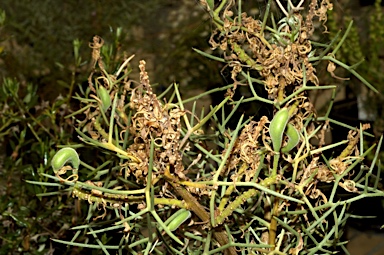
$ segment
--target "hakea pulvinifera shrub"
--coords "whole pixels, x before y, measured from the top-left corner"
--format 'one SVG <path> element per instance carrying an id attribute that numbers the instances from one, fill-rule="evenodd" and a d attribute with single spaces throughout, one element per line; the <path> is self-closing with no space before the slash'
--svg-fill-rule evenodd
<path id="1" fill-rule="evenodd" d="M 353 201 L 372 196 L 383 196 L 384 192 L 377 190 L 380 168 L 376 169 L 376 160 L 369 167 L 364 164 L 364 157 L 373 150 L 373 146 L 364 152 L 362 144 L 369 125 L 354 128 L 329 118 L 332 102 L 325 116 L 318 116 L 308 96 L 308 90 L 336 90 L 334 85 L 319 86 L 321 78 L 317 76 L 315 66 L 323 60 L 328 62 L 328 70 L 332 75 L 337 64 L 357 75 L 356 71 L 333 57 L 340 46 L 321 44 L 311 40 L 314 30 L 314 20 L 320 20 L 325 28 L 327 10 L 332 9 L 332 4 L 325 0 L 319 4 L 315 1 L 295 6 L 289 1 L 287 10 L 276 0 L 277 6 L 285 16 L 275 23 L 269 9 L 272 1 L 268 2 L 264 20 L 257 20 L 241 11 L 241 1 L 218 1 L 200 1 L 210 14 L 215 27 L 210 42 L 214 49 L 220 49 L 223 58 L 196 50 L 203 55 L 224 63 L 231 73 L 233 83 L 188 99 L 182 99 L 179 90 L 185 89 L 175 84 L 160 95 L 154 93 L 143 60 L 139 63 L 140 78 L 138 82 L 131 80 L 131 57 L 126 59 L 114 74 L 108 74 L 99 55 L 103 40 L 95 36 L 92 55 L 95 68 L 89 78 L 89 87 L 76 97 L 84 106 L 70 116 L 76 118 L 76 130 L 82 142 L 90 148 L 103 152 L 105 156 L 97 158 L 90 164 L 82 161 L 71 165 L 78 158 L 72 155 L 67 161 L 61 157 L 52 159 L 55 175 L 44 175 L 60 182 L 60 187 L 69 189 L 74 197 L 90 204 L 85 224 L 75 227 L 77 232 L 71 241 L 55 240 L 66 244 L 91 248 L 100 248 L 107 254 L 111 250 L 133 254 L 303 254 L 332 253 L 336 248 L 346 250 L 345 242 L 341 240 L 349 214 L 347 209 Z M 274 114 L 271 119 L 265 116 L 255 119 L 237 115 L 237 109 L 243 102 L 259 101 L 269 105 Z M 198 100 L 202 96 L 227 89 L 226 95 L 221 103 L 211 108 L 208 113 L 196 112 L 196 104 L 189 110 L 184 107 L 185 103 Z M 325 134 L 331 125 L 338 124 L 350 129 L 343 141 L 333 144 L 325 144 Z M 248 87 L 252 96 L 235 101 L 234 96 L 239 85 Z M 77 238 L 83 231 L 94 237 L 83 244 Z M 262 97 L 255 92 L 254 86 L 263 86 L 269 95 Z M 229 120 L 236 120 L 238 124 L 234 130 L 228 127 Z M 232 104 L 234 108 L 229 113 L 223 110 L 225 104 Z M 338 154 L 327 153 L 343 146 Z M 375 89 L 361 77 L 356 75 L 370 88 Z M 338 196 L 343 190 L 351 196 Z M 307 11 L 304 17 L 301 12 L 304 6 Z M 272 26 L 267 20 L 271 16 Z"/>

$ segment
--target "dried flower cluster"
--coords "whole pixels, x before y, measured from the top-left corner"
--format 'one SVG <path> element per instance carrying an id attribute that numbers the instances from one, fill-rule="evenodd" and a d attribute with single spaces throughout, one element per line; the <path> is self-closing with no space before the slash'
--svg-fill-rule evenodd
<path id="1" fill-rule="evenodd" d="M 267 117 L 263 116 L 259 122 L 252 121 L 244 127 L 235 144 L 232 150 L 230 160 L 228 161 L 227 170 L 228 173 L 233 170 L 236 170 L 242 163 L 246 163 L 248 167 L 245 171 L 245 181 L 250 181 L 255 175 L 260 163 L 260 157 L 261 155 L 260 150 L 264 147 L 269 146 L 269 144 L 261 139 L 263 135 L 263 130 L 265 130 L 265 125 L 268 121 Z M 226 152 L 224 149 L 223 154 Z"/>
<path id="2" fill-rule="evenodd" d="M 180 118 L 185 114 L 179 107 L 173 104 L 167 104 L 163 105 L 152 91 L 148 75 L 145 69 L 145 61 L 140 61 L 140 85 L 132 90 L 129 107 L 135 112 L 132 118 L 132 123 L 129 130 L 133 137 L 133 144 L 129 146 L 128 151 L 140 159 L 141 163 L 134 163 L 128 162 L 123 166 L 128 175 L 132 173 L 137 178 L 137 182 L 145 182 L 148 171 L 151 139 L 153 139 L 155 144 L 154 155 L 154 170 L 155 176 L 163 174 L 166 167 L 170 167 L 178 177 L 185 180 L 184 167 L 182 163 L 182 155 L 179 149 L 179 145 L 181 132 L 181 123 Z"/>
<path id="3" fill-rule="evenodd" d="M 265 87 L 269 94 L 269 98 L 276 99 L 279 93 L 284 95 L 286 86 L 293 85 L 295 89 L 299 89 L 303 84 L 303 75 L 306 74 L 307 80 L 312 82 L 316 85 L 319 84 L 315 68 L 308 60 L 312 47 L 309 39 L 313 32 L 313 17 L 319 17 L 320 21 L 326 21 L 326 11 L 333 8 L 328 0 L 323 0 L 319 6 L 315 0 L 311 2 L 309 11 L 305 21 L 300 13 L 293 13 L 286 17 L 280 20 L 277 30 L 263 31 L 262 22 L 253 18 L 245 13 L 243 13 L 240 21 L 237 17 L 232 19 L 233 12 L 229 10 L 230 6 L 223 12 L 223 18 L 224 24 L 212 34 L 210 41 L 213 49 L 219 48 L 224 51 L 225 57 L 232 69 L 232 79 L 236 82 L 236 77 L 245 67 L 251 69 L 257 70 L 265 82 Z M 271 43 L 266 40 L 265 35 L 267 32 L 272 38 Z M 239 29 L 232 29 L 237 26 Z M 230 94 L 234 93 L 229 91 Z"/>

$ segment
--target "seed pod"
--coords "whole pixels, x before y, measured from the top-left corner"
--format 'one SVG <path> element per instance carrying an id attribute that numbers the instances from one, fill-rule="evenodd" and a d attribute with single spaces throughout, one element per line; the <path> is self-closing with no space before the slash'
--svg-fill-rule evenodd
<path id="1" fill-rule="evenodd" d="M 75 169 L 79 169 L 78 168 L 80 164 L 80 160 L 79 157 L 77 153 L 73 148 L 67 147 L 59 150 L 54 156 L 51 162 L 51 165 L 55 174 L 56 174 L 58 170 L 62 168 L 63 166 L 69 162 L 70 162 Z"/>
<path id="2" fill-rule="evenodd" d="M 108 91 L 107 91 L 105 87 L 101 86 L 99 86 L 98 90 L 98 94 L 99 98 L 101 101 L 101 106 L 103 111 L 105 112 L 111 105 L 111 99 Z"/>
<path id="3" fill-rule="evenodd" d="M 300 136 L 298 131 L 292 124 L 288 123 L 287 128 L 285 133 L 288 137 L 288 141 L 286 145 L 281 150 L 282 153 L 287 153 L 293 149 L 298 143 L 300 140 Z"/>
<path id="4" fill-rule="evenodd" d="M 169 224 L 168 223 L 168 227 L 172 232 L 176 230 L 182 224 L 191 217 L 191 213 L 189 210 L 183 209 L 178 210 L 175 214 L 171 216 L 173 218 Z"/>
<path id="5" fill-rule="evenodd" d="M 270 124 L 269 129 L 270 136 L 272 140 L 273 148 L 274 152 L 279 152 L 282 144 L 282 140 L 283 136 L 287 123 L 289 119 L 289 113 L 287 108 L 283 108 L 278 111 L 275 115 Z"/>

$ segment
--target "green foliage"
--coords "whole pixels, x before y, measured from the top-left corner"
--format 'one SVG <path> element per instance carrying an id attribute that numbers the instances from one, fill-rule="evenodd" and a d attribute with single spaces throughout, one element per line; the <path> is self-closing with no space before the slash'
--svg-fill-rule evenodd
<path id="1" fill-rule="evenodd" d="M 117 68 L 126 52 L 136 52 L 156 60 L 156 68 L 152 73 L 159 77 L 167 77 L 161 82 L 166 83 L 180 79 L 181 75 L 169 77 L 176 69 L 168 69 L 170 61 L 185 59 L 187 65 L 197 61 L 186 61 L 187 56 L 182 52 L 203 37 L 195 36 L 183 27 L 188 26 L 198 34 L 210 23 L 203 23 L 198 15 L 191 23 L 192 13 L 201 9 L 192 2 L 185 3 L 175 6 L 170 1 L 156 0 L 141 3 L 136 1 L 114 1 L 106 5 L 100 1 L 86 3 L 74 1 L 59 3 L 52 1 L 37 2 L 25 1 L 18 2 L 5 0 L 0 3 L 1 10 L 0 17 L 1 30 L 0 39 L 0 74 L 1 78 L 0 125 L 1 153 L 5 156 L 1 163 L 2 191 L 1 208 L 3 212 L 1 232 L 3 236 L 1 254 L 14 254 L 24 252 L 47 254 L 51 246 L 50 237 L 65 238 L 66 233 L 57 229 L 68 229 L 68 223 L 75 222 L 82 208 L 76 208 L 74 215 L 72 200 L 68 200 L 62 195 L 68 193 L 64 190 L 57 191 L 56 186 L 50 187 L 26 184 L 24 180 L 46 183 L 47 179 L 39 174 L 48 171 L 56 146 L 74 140 L 72 121 L 63 117 L 69 113 L 69 105 L 73 109 L 78 109 L 78 103 L 72 99 L 73 94 L 82 89 L 80 82 L 85 82 L 89 74 L 88 51 L 83 49 L 89 44 L 81 40 L 90 40 L 94 34 L 103 34 L 103 38 L 113 43 L 105 44 L 100 53 L 103 58 L 105 67 L 109 72 Z M 205 67 L 199 74 L 197 68 L 201 63 L 192 68 L 175 62 L 174 65 L 185 74 L 192 73 L 196 76 L 210 74 Z M 168 50 L 173 47 L 174 57 L 170 58 L 164 47 L 160 58 L 159 50 L 162 43 Z M 27 228 L 17 224 L 19 218 L 23 218 L 30 223 Z M 36 221 L 36 214 L 42 217 L 53 216 L 44 221 Z M 35 194 L 45 194 L 34 200 Z M 52 236 L 47 230 L 59 233 Z M 87 154 L 87 150 L 82 148 L 83 156 Z M 55 243 L 55 250 L 61 250 L 59 246 Z M 173 11 L 173 7 L 179 8 L 178 12 Z M 60 195 L 56 198 L 45 195 Z M 159 29 L 158 24 L 166 24 Z M 142 31 L 151 31 L 148 35 Z M 31 210 L 20 210 L 27 207 Z"/>
<path id="2" fill-rule="evenodd" d="M 19 254 L 23 252 L 34 254 L 45 254 L 50 248 L 49 231 L 58 232 L 71 218 L 71 210 L 63 205 L 61 196 L 56 198 L 51 198 L 30 199 L 38 193 L 53 191 L 62 195 L 56 188 L 26 184 L 25 179 L 40 182 L 45 182 L 49 179 L 40 176 L 51 167 L 48 163 L 54 152 L 56 143 L 66 143 L 71 136 L 62 130 L 65 129 L 70 130 L 70 124 L 63 119 L 67 112 L 64 99 L 58 99 L 54 105 L 50 105 L 46 102 L 38 102 L 37 86 L 28 83 L 24 94 L 20 89 L 20 82 L 9 78 L 5 78 L 0 93 L 1 102 L 0 123 L 0 139 L 3 146 L 2 155 L 6 155 L 2 160 L 0 175 L 2 182 L 0 207 L 2 220 L 1 232 L 2 236 L 1 254 Z M 57 232 L 59 236 L 64 233 Z"/>
<path id="3" fill-rule="evenodd" d="M 49 162 L 55 151 L 57 143 L 66 143 L 72 137 L 70 133 L 63 130 L 70 131 L 72 124 L 63 118 L 68 114 L 67 99 L 60 97 L 53 104 L 39 99 L 38 86 L 31 83 L 23 83 L 14 78 L 3 78 L 0 93 L 0 127 L 1 161 L 0 172 L 1 186 L 0 191 L 1 245 L 0 254 L 48 254 L 51 248 L 50 234 L 54 233 L 58 236 L 64 237 L 66 235 L 63 231 L 71 220 L 72 214 L 72 203 L 67 206 L 63 202 L 63 192 L 58 192 L 57 188 L 27 184 L 26 179 L 39 182 L 45 182 L 49 179 L 40 176 L 50 168 Z M 52 191 L 61 195 L 56 198 L 52 197 L 48 199 L 43 197 L 36 199 L 35 195 L 39 193 L 48 193 Z M 5 13 L 1 12 L 1 24 L 4 23 Z"/>
<path id="4" fill-rule="evenodd" d="M 332 40 L 329 44 L 313 41 L 314 22 L 327 20 L 327 11 L 333 5 L 324 0 L 318 6 L 315 1 L 305 7 L 306 16 L 302 16 L 301 4 L 282 6 L 278 0 L 276 10 L 271 9 L 272 0 L 268 2 L 261 21 L 248 14 L 241 1 L 199 1 L 210 15 L 213 28 L 210 40 L 211 50 L 195 50 L 199 55 L 223 64 L 232 84 L 217 87 L 199 95 L 184 99 L 181 94 L 186 87 L 174 83 L 158 96 L 153 89 L 145 60 L 139 62 L 139 77 L 135 78 L 134 55 L 122 54 L 121 43 L 122 30 L 117 28 L 112 44 L 95 35 L 89 45 L 92 50 L 91 69 L 86 86 L 78 85 L 81 76 L 77 73 L 84 65 L 80 40 L 73 40 L 74 58 L 71 67 L 60 65 L 72 72 L 61 82 L 68 92 L 64 98 L 60 97 L 53 104 L 37 99 L 37 86 L 6 78 L 0 96 L 2 104 L 0 138 L 7 144 L 12 156 L 3 160 L 2 179 L 8 178 L 3 193 L 9 196 L 0 201 L 4 231 L 2 253 L 9 254 L 21 253 L 48 254 L 50 241 L 44 231 L 49 231 L 56 250 L 60 244 L 78 248 L 71 253 L 79 252 L 133 254 L 331 254 L 337 249 L 347 251 L 342 238 L 347 220 L 353 215 L 348 210 L 351 202 L 373 196 L 384 196 L 384 192 L 378 189 L 381 167 L 378 157 L 382 143 L 382 137 L 377 146 L 365 147 L 368 126 L 352 127 L 331 118 L 332 102 L 324 116 L 317 115 L 306 92 L 314 90 L 337 90 L 335 85 L 319 85 L 324 78 L 317 75 L 316 66 L 325 61 L 333 78 L 336 65 L 343 67 L 374 92 L 375 88 L 351 66 L 336 57 L 351 30 L 347 30 L 340 41 Z M 263 104 L 273 115 L 246 119 L 237 109 L 248 102 Z M 342 142 L 325 145 L 325 133 L 330 125 L 340 125 L 350 130 Z M 209 109 L 196 110 L 201 97 L 226 90 L 223 100 Z M 12 185 L 19 176 L 28 180 L 21 195 L 16 196 Z M 234 96 L 241 88 L 249 92 L 238 100 Z M 185 55 L 198 54 L 181 48 Z M 191 110 L 186 109 L 187 102 L 194 102 Z M 374 152 L 370 162 L 363 160 Z M 37 194 L 38 199 L 30 200 L 31 194 Z M 238 124 L 233 128 L 228 125 L 231 121 Z M 228 113 L 223 106 L 231 106 Z M 68 199 L 69 194 L 76 199 Z"/>
<path id="5" fill-rule="evenodd" d="M 334 85 L 320 86 L 315 67 L 321 61 L 328 61 L 328 70 L 332 75 L 336 64 L 344 67 L 375 92 L 375 88 L 351 67 L 335 58 L 345 39 L 344 35 L 331 54 L 327 55 L 331 47 L 311 40 L 314 20 L 326 21 L 327 9 L 333 9 L 328 1 L 307 6 L 308 12 L 305 18 L 300 13 L 300 6 L 279 7 L 283 15 L 279 21 L 275 21 L 268 5 L 262 22 L 242 12 L 242 2 L 222 1 L 218 3 L 201 1 L 210 14 L 215 28 L 209 41 L 213 49 L 219 49 L 222 57 L 197 50 L 201 55 L 225 63 L 233 82 L 228 86 L 217 88 L 189 99 L 182 99 L 179 85 L 175 84 L 158 96 L 153 91 L 146 68 L 146 62 L 142 60 L 139 65 L 140 75 L 138 83 L 132 80 L 130 63 L 134 57 L 125 58 L 121 66 L 107 70 L 108 57 L 99 56 L 111 54 L 101 38 L 94 36 L 92 59 L 95 68 L 88 80 L 90 85 L 75 96 L 80 102 L 81 108 L 68 117 L 74 117 L 81 143 L 72 147 L 87 144 L 104 155 L 90 165 L 80 156 L 80 169 L 67 164 L 54 173 L 42 173 L 44 177 L 56 181 L 60 188 L 70 190 L 73 196 L 86 203 L 89 209 L 84 223 L 74 228 L 74 236 L 70 241 L 54 239 L 59 243 L 102 250 L 105 255 L 111 252 L 138 254 L 220 254 L 238 254 L 237 248 L 245 254 L 315 254 L 319 252 L 331 254 L 336 247 L 346 251 L 345 242 L 341 241 L 345 225 L 351 214 L 347 210 L 353 201 L 372 196 L 384 196 L 384 192 L 377 190 L 381 164 L 376 162 L 381 145 L 381 138 L 371 165 L 366 165 L 364 159 L 376 146 L 364 149 L 364 137 L 373 135 L 366 132 L 369 127 L 365 125 L 355 128 L 329 118 L 331 103 L 325 116 L 316 116 L 313 105 L 304 92 L 314 90 L 337 89 Z M 237 108 L 244 102 L 259 102 L 269 105 L 274 114 L 272 119 L 264 116 L 257 120 L 236 116 Z M 227 95 L 220 104 L 211 107 L 208 113 L 196 111 L 197 101 L 201 96 L 226 89 Z M 341 125 L 350 129 L 346 140 L 327 146 L 324 141 L 325 131 L 329 125 Z M 233 97 L 239 85 L 247 86 L 251 96 L 235 101 Z M 263 86 L 268 93 L 265 97 L 256 93 L 255 86 Z M 238 121 L 235 130 L 227 127 L 230 120 Z M 184 103 L 194 101 L 192 111 L 186 110 Z M 204 127 L 209 121 L 215 124 L 209 133 Z M 224 104 L 234 105 L 230 113 L 224 111 Z M 370 170 L 352 174 L 357 168 Z M 342 151 L 333 153 L 328 152 L 344 146 Z M 341 196 L 341 188 L 351 196 Z M 82 239 L 85 233 L 93 238 Z M 49 184 L 42 182 L 33 182 L 43 186 Z M 295 139 L 295 145 L 289 145 L 291 139 Z M 316 137 L 318 144 L 310 142 Z M 290 147 L 289 152 L 281 150 Z"/>

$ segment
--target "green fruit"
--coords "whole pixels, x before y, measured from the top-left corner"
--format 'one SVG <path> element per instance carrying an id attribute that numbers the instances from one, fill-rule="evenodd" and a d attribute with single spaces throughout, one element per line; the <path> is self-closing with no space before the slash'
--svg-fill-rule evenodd
<path id="1" fill-rule="evenodd" d="M 289 113 L 287 108 L 283 108 L 278 111 L 275 115 L 271 122 L 269 127 L 269 131 L 273 146 L 273 149 L 275 152 L 279 152 L 281 148 L 283 135 L 289 119 Z"/>
<path id="2" fill-rule="evenodd" d="M 106 111 L 111 105 L 111 99 L 108 91 L 103 86 L 99 86 L 98 93 L 99 98 L 101 101 L 101 106 L 103 111 L 106 112 Z"/>
<path id="3" fill-rule="evenodd" d="M 178 210 L 175 214 L 170 217 L 173 218 L 169 224 L 168 223 L 168 227 L 172 232 L 176 230 L 182 224 L 191 217 L 191 213 L 189 210 L 183 209 Z"/>
<path id="4" fill-rule="evenodd" d="M 300 135 L 298 131 L 292 124 L 288 123 L 287 128 L 285 133 L 288 137 L 288 141 L 286 145 L 281 150 L 282 153 L 287 153 L 290 151 L 299 143 L 300 139 Z"/>
<path id="5" fill-rule="evenodd" d="M 73 168 L 78 169 L 78 168 L 80 164 L 80 160 L 78 155 L 76 151 L 72 148 L 67 147 L 59 150 L 54 156 L 51 162 L 51 165 L 55 174 L 66 164 L 70 162 L 72 164 Z"/>

